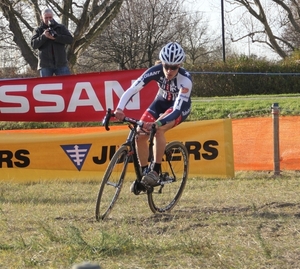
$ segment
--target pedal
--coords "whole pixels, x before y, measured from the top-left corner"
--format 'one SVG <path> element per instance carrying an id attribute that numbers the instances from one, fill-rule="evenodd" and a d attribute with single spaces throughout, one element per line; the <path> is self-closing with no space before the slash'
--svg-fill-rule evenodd
<path id="1" fill-rule="evenodd" d="M 146 186 L 140 182 L 139 183 L 136 179 L 133 184 L 133 187 L 131 188 L 132 192 L 136 195 L 138 195 L 142 192 L 146 192 L 147 190 Z"/>

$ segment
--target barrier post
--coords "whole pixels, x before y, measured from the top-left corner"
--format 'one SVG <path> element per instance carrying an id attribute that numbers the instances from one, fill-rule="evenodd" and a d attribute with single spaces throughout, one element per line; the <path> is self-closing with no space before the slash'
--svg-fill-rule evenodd
<path id="1" fill-rule="evenodd" d="M 274 158 L 273 162 L 274 164 L 273 166 L 274 170 L 274 174 L 275 176 L 280 175 L 280 162 L 279 143 L 279 111 L 280 111 L 278 103 L 273 103 L 271 109 L 272 107 L 272 111 L 273 129 L 273 148 Z"/>

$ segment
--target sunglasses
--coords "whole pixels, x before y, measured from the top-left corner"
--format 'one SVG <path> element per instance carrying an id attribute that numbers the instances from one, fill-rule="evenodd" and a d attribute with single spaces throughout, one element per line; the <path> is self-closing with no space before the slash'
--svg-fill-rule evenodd
<path id="1" fill-rule="evenodd" d="M 163 65 L 165 70 L 169 70 L 169 69 L 174 71 L 175 70 L 176 70 L 180 67 L 177 65 L 170 65 L 164 64 L 166 65 Z"/>

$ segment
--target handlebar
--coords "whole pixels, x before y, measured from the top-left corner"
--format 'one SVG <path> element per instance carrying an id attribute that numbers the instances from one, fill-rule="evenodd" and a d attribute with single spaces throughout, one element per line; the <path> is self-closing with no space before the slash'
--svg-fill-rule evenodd
<path id="1" fill-rule="evenodd" d="M 104 128 L 108 131 L 110 130 L 109 125 L 110 119 L 113 115 L 114 118 L 115 114 L 110 110 L 112 109 L 108 108 L 107 112 L 104 118 L 103 117 L 102 125 L 106 127 Z"/>
<path id="2" fill-rule="evenodd" d="M 102 125 L 104 125 L 106 130 L 108 131 L 110 130 L 109 125 L 109 124 L 111 117 L 115 117 L 115 115 L 109 107 L 107 111 L 107 112 L 102 122 Z M 140 127 L 142 128 L 143 126 L 143 122 L 139 120 L 134 119 L 129 117 L 125 117 L 123 120 L 123 122 L 127 122 Z M 156 126 L 154 123 L 150 132 L 150 135 L 152 140 L 154 136 L 156 131 Z"/>

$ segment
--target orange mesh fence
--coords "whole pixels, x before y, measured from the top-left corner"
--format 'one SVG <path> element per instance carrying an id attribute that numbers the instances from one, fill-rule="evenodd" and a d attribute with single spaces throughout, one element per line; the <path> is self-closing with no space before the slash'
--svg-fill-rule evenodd
<path id="1" fill-rule="evenodd" d="M 274 167 L 273 162 L 274 158 L 273 135 L 273 121 L 272 116 L 268 118 L 259 118 L 237 119 L 232 121 L 233 135 L 234 160 L 235 170 L 273 170 Z M 279 137 L 280 159 L 280 170 L 300 170 L 300 116 L 290 116 L 288 117 L 279 117 Z"/>
<path id="2" fill-rule="evenodd" d="M 236 171 L 243 170 L 273 170 L 274 166 L 273 163 L 274 159 L 273 144 L 273 120 L 271 116 L 269 117 L 258 118 L 236 119 L 232 120 L 233 143 L 234 155 L 234 167 Z M 279 123 L 280 167 L 281 170 L 300 170 L 300 116 L 290 116 L 288 117 L 279 117 Z M 101 132 L 105 131 L 103 127 L 89 127 L 85 128 L 46 129 L 47 134 L 65 133 L 69 134 L 76 133 L 97 132 Z M 42 129 L 33 129 L 29 130 L 15 130 L 5 131 L 8 133 L 12 133 L 16 132 L 23 133 L 42 133 L 46 131 Z M 122 129 L 127 128 L 127 126 L 112 126 L 113 129 Z"/>

